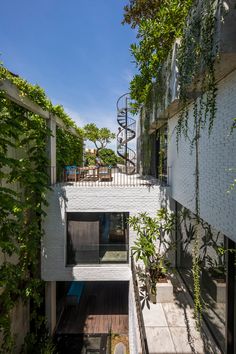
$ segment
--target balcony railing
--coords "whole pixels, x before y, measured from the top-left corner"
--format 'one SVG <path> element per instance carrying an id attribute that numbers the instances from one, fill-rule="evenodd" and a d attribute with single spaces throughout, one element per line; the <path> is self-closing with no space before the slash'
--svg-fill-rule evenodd
<path id="1" fill-rule="evenodd" d="M 51 173 L 54 177 L 49 180 L 54 181 L 54 184 L 59 183 L 72 186 L 79 187 L 109 187 L 130 186 L 139 187 L 143 186 L 149 187 L 158 185 L 168 186 L 168 176 L 158 179 L 152 176 L 145 175 L 141 175 L 137 173 L 130 174 L 126 174 L 122 166 L 109 168 L 108 166 L 104 166 L 97 168 L 92 166 L 90 167 L 86 167 L 70 166 L 70 169 L 65 169 L 61 172 L 56 171 L 55 167 L 51 167 Z"/>
<path id="2" fill-rule="evenodd" d="M 128 244 L 119 244 L 115 243 L 113 244 L 100 244 L 82 245 L 76 248 L 72 246 L 68 245 L 67 250 L 67 266 L 77 265 L 82 264 L 89 264 L 122 263 L 128 263 Z"/>

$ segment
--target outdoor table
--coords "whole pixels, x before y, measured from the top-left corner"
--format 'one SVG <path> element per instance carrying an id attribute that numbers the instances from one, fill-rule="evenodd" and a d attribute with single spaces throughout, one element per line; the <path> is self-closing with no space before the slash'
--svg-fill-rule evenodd
<path id="1" fill-rule="evenodd" d="M 98 168 L 95 166 L 88 166 L 84 167 L 78 167 L 79 172 L 83 177 L 83 179 L 90 179 L 94 180 L 98 179 Z"/>

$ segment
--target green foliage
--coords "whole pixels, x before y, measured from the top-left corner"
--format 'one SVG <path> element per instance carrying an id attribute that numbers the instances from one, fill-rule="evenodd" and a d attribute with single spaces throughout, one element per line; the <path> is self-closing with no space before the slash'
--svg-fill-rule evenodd
<path id="1" fill-rule="evenodd" d="M 218 53 L 218 44 L 216 38 L 217 15 L 218 9 L 221 5 L 219 1 L 208 0 L 200 2 L 192 8 L 185 26 L 181 43 L 178 55 L 179 81 L 180 89 L 180 101 L 182 105 L 182 111 L 179 118 L 176 130 L 177 147 L 182 132 L 190 142 L 191 149 L 195 148 L 195 208 L 197 224 L 196 229 L 196 236 L 194 240 L 193 255 L 193 268 L 192 268 L 194 284 L 194 309 L 197 326 L 200 327 L 202 306 L 200 283 L 201 270 L 200 267 L 200 251 L 199 234 L 198 230 L 200 222 L 200 210 L 199 187 L 200 172 L 199 169 L 199 141 L 201 137 L 201 131 L 205 128 L 207 123 L 209 134 L 211 133 L 216 115 L 216 96 L 217 92 L 215 76 L 215 64 Z M 192 139 L 189 136 L 188 129 L 189 92 L 192 92 L 193 102 L 194 124 L 194 131 Z"/>
<path id="2" fill-rule="evenodd" d="M 77 132 L 81 135 L 77 136 L 73 135 L 67 131 L 65 131 L 61 128 L 57 127 L 56 140 L 57 152 L 56 150 L 57 162 L 57 175 L 60 176 L 64 168 L 64 166 L 69 165 L 82 165 L 83 149 L 83 141 L 82 132 Z"/>
<path id="3" fill-rule="evenodd" d="M 142 167 L 144 176 L 145 175 L 150 175 L 151 173 L 150 165 L 152 150 L 153 136 L 148 135 L 149 125 L 151 112 L 151 108 L 148 104 L 144 106 L 143 106 L 141 110 L 140 111 L 140 138 L 139 142 L 140 154 L 140 158 L 142 162 Z"/>
<path id="4" fill-rule="evenodd" d="M 99 155 L 100 150 L 105 148 L 106 147 L 108 143 L 110 143 L 112 139 L 115 139 L 115 134 L 111 132 L 108 128 L 99 128 L 93 123 L 89 123 L 91 124 L 88 124 L 83 127 L 84 133 L 84 137 L 94 143 L 98 153 Z"/>
<path id="5" fill-rule="evenodd" d="M 174 247 L 174 243 L 171 239 L 171 234 L 175 226 L 175 217 L 174 213 L 169 213 L 166 209 L 162 208 L 157 213 L 156 217 L 151 217 L 146 213 L 141 213 L 137 216 L 130 217 L 128 221 L 132 229 L 137 232 L 137 238 L 132 249 L 133 255 L 136 255 L 136 261 L 141 260 L 145 267 L 148 276 L 150 277 L 152 293 L 156 294 L 156 282 L 166 274 L 169 264 L 167 257 L 168 252 Z"/>
<path id="6" fill-rule="evenodd" d="M 99 151 L 99 156 L 101 160 L 102 165 L 105 165 L 116 166 L 118 158 L 118 157 L 112 149 L 104 148 Z M 96 160 L 95 162 L 96 155 L 92 153 L 86 151 L 85 156 L 86 165 L 96 165 Z M 123 163 L 123 158 L 122 161 Z"/>
<path id="7" fill-rule="evenodd" d="M 0 80 L 5 79 L 9 80 L 11 82 L 19 89 L 20 93 L 23 97 L 26 96 L 33 102 L 39 105 L 42 109 L 47 110 L 53 114 L 57 115 L 64 122 L 67 127 L 72 127 L 76 129 L 79 129 L 74 122 L 64 110 L 62 105 L 58 105 L 54 106 L 47 96 L 44 90 L 38 85 L 33 85 L 28 82 L 24 79 L 18 76 L 11 73 L 0 63 Z"/>
<path id="8" fill-rule="evenodd" d="M 236 185 L 236 178 L 234 178 L 228 189 L 227 193 L 229 193 L 233 190 L 235 189 Z M 234 131 L 235 128 L 236 130 L 236 118 L 233 118 L 233 122 L 231 127 L 231 131 L 230 133 L 231 135 Z M 229 172 L 233 172 L 235 175 L 236 171 L 236 167 L 233 167 L 228 170 Z"/>
<path id="9" fill-rule="evenodd" d="M 117 164 L 119 164 L 124 165 L 125 163 L 125 161 L 122 157 L 118 156 L 117 157 Z"/>
<path id="10" fill-rule="evenodd" d="M 179 83 L 180 87 L 180 99 L 182 106 L 182 111 L 177 128 L 177 143 L 182 131 L 187 138 L 188 134 L 188 126 L 189 92 L 192 92 L 192 97 L 194 97 L 195 113 L 196 123 L 199 127 L 198 132 L 198 139 L 200 136 L 201 129 L 205 128 L 207 121 L 210 134 L 216 114 L 216 97 L 217 91 L 215 79 L 215 64 L 218 54 L 218 46 L 216 34 L 218 8 L 221 6 L 219 0 L 206 0 L 193 7 L 188 17 L 184 30 L 178 54 Z M 191 143 L 193 144 L 196 139 L 195 134 Z"/>
<path id="11" fill-rule="evenodd" d="M 46 193 L 49 188 L 48 168 L 49 162 L 47 156 L 46 144 L 51 133 L 47 126 L 45 119 L 23 108 L 6 98 L 4 91 L 0 91 L 0 176 L 1 180 L 0 193 L 0 247 L 4 257 L 4 261 L 0 267 L 0 286 L 2 290 L 0 297 L 0 332 L 3 337 L 3 341 L 0 352 L 5 354 L 12 352 L 14 345 L 11 330 L 11 311 L 19 299 L 25 302 L 31 301 L 31 321 L 34 325 L 35 331 L 40 326 L 38 312 L 44 296 L 44 285 L 40 278 L 40 257 L 41 239 L 43 235 L 41 224 L 45 215 L 44 208 L 47 204 Z M 72 127 L 75 130 L 75 126 L 60 106 L 53 107 L 41 87 L 31 85 L 24 80 L 9 73 L 4 67 L 0 65 L 0 80 L 8 79 L 18 87 L 21 95 L 26 96 L 46 110 L 58 115 L 64 122 L 68 130 L 58 133 L 58 167 L 76 158 L 80 162 L 82 158 L 82 137 L 74 138 L 69 131 Z M 34 331 L 31 335 L 35 335 Z"/>
<path id="12" fill-rule="evenodd" d="M 146 103 L 152 87 L 152 82 L 159 79 L 160 70 L 163 64 L 166 59 L 175 39 L 181 37 L 188 13 L 193 1 L 189 0 L 180 1 L 178 0 L 151 1 L 150 4 L 141 0 L 135 0 L 125 7 L 124 21 L 133 27 L 138 26 L 137 37 L 138 42 L 131 45 L 131 51 L 140 74 L 135 75 L 130 85 L 131 96 L 136 102 L 136 108 L 145 103 Z"/>
<path id="13" fill-rule="evenodd" d="M 216 98 L 217 92 L 215 76 L 215 65 L 218 55 L 218 46 L 216 32 L 219 9 L 223 3 L 217 0 L 193 1 L 189 0 L 180 2 L 174 0 L 150 2 L 150 8 L 140 0 L 130 0 L 130 6 L 125 7 L 124 21 L 134 27 L 138 26 L 137 43 L 131 46 L 131 50 L 140 73 L 131 80 L 131 96 L 136 102 L 136 110 L 143 104 L 146 112 L 153 102 L 157 103 L 160 109 L 166 91 L 162 86 L 162 72 L 170 50 L 176 38 L 181 38 L 181 44 L 177 55 L 181 112 L 176 129 L 177 148 L 181 134 L 190 142 L 191 150 L 195 149 L 195 210 L 198 223 L 200 212 L 199 187 L 199 142 L 202 130 L 208 125 L 209 135 L 212 130 L 216 112 Z M 195 315 L 201 311 L 200 287 L 199 244 L 197 236 L 194 243 L 193 268 L 195 303 Z M 193 136 L 190 136 L 188 128 L 188 111 L 191 100 L 193 101 L 194 121 L 194 129 Z M 159 90 L 158 97 L 153 97 L 152 90 L 154 86 L 153 82 L 157 82 Z M 149 115 L 145 112 L 148 121 Z M 235 187 L 233 182 L 231 188 Z"/>
<path id="14" fill-rule="evenodd" d="M 22 349 L 21 354 L 32 354 L 30 353 L 39 354 L 56 354 L 57 352 L 55 344 L 53 342 L 52 338 L 49 336 L 48 331 L 44 322 L 42 322 L 38 327 L 38 331 L 35 333 L 30 333 L 26 336 L 24 344 Z"/>
<path id="15" fill-rule="evenodd" d="M 201 290 L 200 281 L 201 277 L 200 256 L 200 240 L 199 242 L 200 233 L 199 228 L 200 224 L 198 223 L 197 222 L 195 236 L 194 240 L 193 251 L 192 257 L 193 255 L 193 262 L 192 269 L 194 288 L 194 316 L 196 320 L 197 328 L 199 329 L 200 327 L 202 315 L 202 303 Z"/>
<path id="16" fill-rule="evenodd" d="M 118 157 L 112 149 L 109 149 L 105 148 L 100 150 L 99 155 L 102 161 L 102 164 L 106 165 L 115 166 L 116 166 Z"/>
<path id="17" fill-rule="evenodd" d="M 89 152 L 86 152 L 84 156 L 85 158 L 85 165 L 88 166 L 95 166 L 96 164 L 96 160 L 95 162 L 96 156 L 96 155 Z"/>
<path id="18" fill-rule="evenodd" d="M 160 9 L 161 1 L 159 0 L 149 0 L 148 2 L 145 0 L 130 0 L 128 6 L 127 4 L 124 8 L 124 18 L 122 22 L 123 24 L 125 23 L 129 24 L 133 28 L 134 28 L 139 25 L 142 20 L 147 19 L 155 19 L 156 13 Z"/>
<path id="19" fill-rule="evenodd" d="M 13 345 L 10 330 L 10 311 L 20 297 L 24 302 L 30 299 L 37 309 L 41 302 L 40 294 L 42 287 L 39 271 L 40 247 L 40 242 L 43 232 L 40 226 L 44 213 L 43 209 L 46 204 L 45 193 L 48 188 L 48 181 L 47 168 L 48 162 L 46 154 L 46 141 L 50 133 L 44 119 L 27 111 L 6 99 L 3 93 L 0 93 L 0 110 L 1 114 L 0 127 L 0 165 L 2 184 L 0 188 L 0 218 L 1 222 L 0 233 L 0 243 L 5 259 L 0 269 L 0 286 L 4 289 L 0 297 L 1 307 L 0 329 L 4 337 L 4 343 L 1 349 L 2 354 L 10 352 Z M 17 262 L 12 262 L 11 257 L 14 253 L 17 258 Z"/>

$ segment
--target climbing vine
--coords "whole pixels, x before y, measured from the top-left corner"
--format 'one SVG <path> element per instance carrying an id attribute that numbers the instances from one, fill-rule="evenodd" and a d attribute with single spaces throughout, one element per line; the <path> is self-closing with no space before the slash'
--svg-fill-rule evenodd
<path id="1" fill-rule="evenodd" d="M 83 143 L 82 132 L 78 130 L 78 136 L 73 135 L 59 127 L 57 127 L 56 139 L 57 141 L 57 149 L 56 153 L 57 159 L 57 176 L 60 181 L 63 171 L 65 165 L 82 165 L 83 155 L 82 156 L 83 148 Z"/>
<path id="2" fill-rule="evenodd" d="M 41 224 L 45 214 L 44 209 L 47 204 L 46 193 L 49 187 L 48 168 L 49 164 L 46 147 L 51 132 L 48 128 L 45 119 L 19 106 L 7 98 L 4 91 L 0 91 L 0 201 L 0 248 L 2 262 L 0 266 L 0 286 L 1 290 L 0 301 L 0 333 L 3 338 L 0 353 L 11 353 L 14 349 L 14 342 L 11 329 L 11 312 L 19 300 L 26 304 L 30 301 L 31 329 L 35 344 L 37 343 L 38 337 L 45 325 L 44 313 L 41 309 L 44 296 L 44 284 L 40 277 L 40 259 L 41 239 L 44 233 Z M 77 139 L 68 131 L 72 126 L 79 134 L 80 131 L 59 105 L 54 108 L 40 87 L 31 85 L 24 80 L 9 73 L 4 67 L 0 65 L 0 80 L 8 79 L 18 87 L 21 95 L 25 95 L 45 110 L 48 110 L 62 119 L 68 129 L 63 131 L 60 127 L 57 141 L 58 154 L 57 158 L 60 166 L 74 159 L 81 162 L 82 156 L 82 134 Z M 43 349 L 47 344 L 46 340 L 41 343 Z M 69 150 L 71 154 L 69 161 Z"/>
<path id="3" fill-rule="evenodd" d="M 214 1 L 209 0 L 197 2 L 192 8 L 185 27 L 178 54 L 178 58 L 180 97 L 182 108 L 176 129 L 176 135 L 177 147 L 182 133 L 187 140 L 189 138 L 191 149 L 195 148 L 195 209 L 197 225 L 200 221 L 199 179 L 200 175 L 199 166 L 199 143 L 201 136 L 201 132 L 207 125 L 209 134 L 211 133 L 216 115 L 216 101 L 217 91 L 215 75 L 215 65 L 218 54 L 218 46 L 216 33 L 217 19 L 217 13 L 219 13 L 220 1 Z M 200 234 L 198 224 L 197 226 L 194 240 L 193 253 L 193 269 L 195 315 L 199 327 L 201 319 L 202 305 L 200 283 L 200 277 L 201 269 L 199 263 L 200 245 L 199 240 Z M 188 123 L 189 117 L 189 104 L 193 99 L 193 105 L 194 127 L 192 137 L 189 133 Z"/>
<path id="4" fill-rule="evenodd" d="M 33 85 L 29 83 L 24 79 L 20 77 L 9 72 L 4 66 L 0 64 L 0 80 L 8 80 L 16 86 L 19 90 L 21 97 L 27 96 L 33 102 L 39 105 L 43 109 L 48 111 L 62 120 L 66 127 L 64 128 L 57 127 L 57 175 L 59 179 L 60 177 L 64 166 L 68 164 L 81 164 L 82 160 L 83 150 L 83 132 L 81 128 L 77 127 L 75 123 L 64 110 L 62 106 L 58 105 L 54 106 L 47 96 L 45 92 L 41 87 L 37 85 Z M 78 135 L 76 136 L 70 132 L 71 127 Z"/>
<path id="5" fill-rule="evenodd" d="M 233 172 L 235 176 L 227 191 L 227 193 L 229 193 L 233 190 L 235 189 L 236 185 L 236 167 L 231 167 L 229 170 L 229 172 Z M 231 128 L 230 134 L 231 134 L 235 131 L 233 130 L 236 130 L 236 118 L 234 118 L 233 121 Z"/>
<path id="6" fill-rule="evenodd" d="M 184 28 L 183 35 L 179 49 L 177 58 L 179 74 L 179 85 L 180 89 L 179 96 L 182 108 L 180 116 L 178 120 L 177 129 L 177 145 L 180 136 L 183 132 L 185 137 L 189 137 L 188 132 L 189 104 L 193 99 L 195 107 L 194 111 L 198 106 L 196 114 L 200 130 L 205 128 L 207 121 L 209 133 L 211 132 L 216 114 L 216 102 L 217 90 L 215 76 L 215 65 L 218 55 L 218 45 L 216 33 L 217 19 L 217 13 L 219 12 L 220 0 L 206 0 L 197 2 L 190 12 L 187 23 Z M 192 140 L 195 140 L 195 135 Z"/>
<path id="7" fill-rule="evenodd" d="M 1 92 L 0 101 L 0 110 L 1 114 L 0 127 L 1 134 L 0 147 L 0 159 L 1 181 L 0 193 L 1 197 L 0 214 L 1 221 L 0 236 L 0 246 L 4 259 L 0 271 L 0 285 L 3 290 L 0 298 L 1 306 L 0 326 L 4 339 L 1 351 L 5 353 L 10 353 L 14 344 L 11 335 L 10 311 L 20 298 L 24 303 L 31 298 L 32 308 L 37 308 L 42 300 L 40 296 L 42 292 L 42 284 L 39 271 L 40 241 L 43 234 L 41 227 L 41 221 L 44 214 L 43 209 L 46 203 L 45 194 L 48 187 L 47 162 L 45 147 L 46 140 L 50 133 L 43 119 L 38 116 L 27 111 L 6 99 Z"/>
<path id="8" fill-rule="evenodd" d="M 151 1 L 146 7 L 145 1 L 136 0 L 134 1 L 130 0 L 130 5 L 125 7 L 124 18 L 123 23 L 128 23 L 133 27 L 137 27 L 137 42 L 131 45 L 131 52 L 139 72 L 134 77 L 130 84 L 130 90 L 132 99 L 136 102 L 135 107 L 137 110 L 144 104 L 146 104 L 151 91 L 153 82 L 158 81 L 161 74 L 161 69 L 167 57 L 175 39 L 181 37 L 188 13 L 194 0 L 185 0 L 181 1 L 177 0 Z"/>
<path id="9" fill-rule="evenodd" d="M 166 89 L 162 86 L 163 74 L 168 81 L 168 72 L 165 68 L 169 53 L 176 39 L 181 38 L 177 56 L 179 92 L 179 98 L 181 110 L 176 127 L 176 137 L 177 149 L 182 135 L 189 141 L 191 151 L 195 150 L 195 206 L 196 220 L 198 225 L 200 217 L 199 180 L 200 176 L 199 163 L 199 146 L 202 130 L 207 127 L 210 135 L 213 127 L 217 109 L 216 102 L 217 90 L 215 72 L 215 65 L 218 58 L 218 47 L 217 28 L 220 14 L 222 14 L 222 0 L 210 0 L 202 1 L 198 0 L 177 2 L 173 1 L 153 2 L 149 5 L 156 9 L 151 15 L 150 9 L 146 9 L 139 0 L 133 0 L 125 9 L 125 21 L 133 27 L 138 26 L 137 42 L 130 47 L 139 72 L 131 82 L 131 96 L 136 102 L 136 110 L 142 105 L 149 105 L 150 90 L 157 84 L 158 98 L 158 104 L 160 108 L 165 101 Z M 196 319 L 200 322 L 201 317 L 202 305 L 200 290 L 200 276 L 199 255 L 200 251 L 199 232 L 195 232 L 193 255 L 193 268 L 195 308 Z M 189 129 L 189 114 L 190 104 L 193 110 L 194 122 L 193 129 Z"/>

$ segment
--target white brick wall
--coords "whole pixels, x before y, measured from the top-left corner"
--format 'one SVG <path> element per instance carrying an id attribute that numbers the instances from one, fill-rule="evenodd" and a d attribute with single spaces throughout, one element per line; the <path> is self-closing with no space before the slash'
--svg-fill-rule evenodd
<path id="1" fill-rule="evenodd" d="M 230 136 L 230 128 L 232 124 L 232 119 L 236 117 L 236 70 L 219 83 L 217 97 L 217 114 L 212 133 L 209 138 L 207 128 L 202 134 L 200 145 L 200 211 L 201 217 L 215 228 L 223 233 L 227 236 L 236 241 L 236 188 L 228 194 L 227 190 L 235 177 L 235 173 L 228 170 L 236 167 L 236 130 Z M 177 121 L 177 116 L 169 120 L 168 164 L 170 172 L 171 196 L 184 206 L 194 212 L 195 208 L 195 197 L 194 193 L 195 189 L 194 185 L 195 181 L 195 154 L 190 155 L 190 150 L 189 143 L 182 138 L 179 145 L 179 153 L 177 154 L 174 129 Z M 191 106 L 189 124 L 190 132 L 193 126 L 193 111 Z"/>
<path id="2" fill-rule="evenodd" d="M 147 187 L 92 187 L 88 188 L 72 186 L 68 186 L 62 187 L 58 185 L 54 190 L 48 193 L 48 199 L 49 205 L 46 211 L 47 215 L 44 224 L 45 236 L 42 245 L 42 279 L 49 281 L 59 281 L 82 280 L 86 281 L 101 280 L 124 280 L 128 281 L 131 277 L 131 272 L 128 264 L 98 265 L 93 265 L 66 267 L 65 249 L 66 235 L 66 212 L 129 212 L 131 216 L 141 212 L 147 212 L 154 216 L 157 209 L 166 205 L 166 193 L 157 186 L 149 188 Z M 129 245 L 132 246 L 135 238 L 135 233 L 129 229 Z"/>

